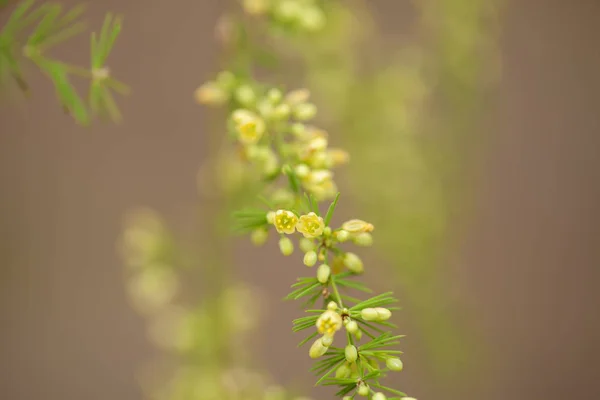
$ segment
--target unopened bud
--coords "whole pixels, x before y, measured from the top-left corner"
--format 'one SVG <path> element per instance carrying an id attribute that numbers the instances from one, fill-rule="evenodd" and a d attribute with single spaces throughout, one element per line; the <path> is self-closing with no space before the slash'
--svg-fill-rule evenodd
<path id="1" fill-rule="evenodd" d="M 300 249 L 305 253 L 315 249 L 315 245 L 311 239 L 305 238 L 304 237 L 300 239 L 299 244 Z"/>
<path id="2" fill-rule="evenodd" d="M 305 164 L 298 164 L 295 168 L 294 170 L 296 174 L 299 178 L 303 178 L 309 175 L 310 173 L 310 167 L 309 167 Z"/>
<path id="3" fill-rule="evenodd" d="M 276 104 L 280 102 L 283 96 L 281 90 L 275 88 L 271 88 L 267 94 L 268 101 L 269 100 L 272 104 Z"/>
<path id="4" fill-rule="evenodd" d="M 369 321 L 384 321 L 389 319 L 392 315 L 390 310 L 386 308 L 378 307 L 376 308 L 366 308 L 361 311 L 361 315 L 364 320 Z"/>
<path id="5" fill-rule="evenodd" d="M 305 253 L 303 262 L 306 266 L 311 267 L 315 265 L 317 261 L 317 255 L 315 251 L 312 250 Z"/>
<path id="6" fill-rule="evenodd" d="M 292 254 L 294 249 L 294 247 L 292 241 L 287 237 L 282 237 L 279 241 L 279 247 L 281 252 L 284 256 L 288 256 Z"/>
<path id="7" fill-rule="evenodd" d="M 344 263 L 349 270 L 354 273 L 358 274 L 363 272 L 364 270 L 363 262 L 362 261 L 356 254 L 348 252 L 344 256 Z"/>
<path id="8" fill-rule="evenodd" d="M 349 377 L 351 373 L 351 368 L 345 363 L 338 367 L 335 373 L 335 377 L 339 379 L 344 379 Z"/>
<path id="9" fill-rule="evenodd" d="M 335 234 L 335 238 L 340 242 L 344 242 L 348 240 L 350 236 L 349 232 L 342 229 L 342 230 L 337 231 Z"/>
<path id="10" fill-rule="evenodd" d="M 370 232 L 374 229 L 373 225 L 362 220 L 357 219 L 353 219 L 345 222 L 342 226 L 343 229 L 349 231 L 347 232 L 353 233 Z"/>
<path id="11" fill-rule="evenodd" d="M 326 264 L 322 264 L 318 267 L 317 274 L 317 279 L 320 283 L 325 284 L 329 279 L 331 270 L 329 266 Z"/>
<path id="12" fill-rule="evenodd" d="M 208 82 L 199 87 L 194 93 L 195 100 L 201 104 L 215 105 L 219 105 L 225 103 L 229 98 L 229 94 L 218 85 L 212 82 Z"/>
<path id="13" fill-rule="evenodd" d="M 334 301 L 330 301 L 327 306 L 327 309 L 331 311 L 336 311 L 338 308 L 338 306 L 336 302 Z"/>
<path id="14" fill-rule="evenodd" d="M 306 121 L 314 118 L 317 112 L 317 109 L 315 105 L 311 103 L 303 103 L 296 106 L 293 111 L 294 117 L 298 120 L 302 121 Z"/>
<path id="15" fill-rule="evenodd" d="M 237 101 L 243 105 L 246 106 L 252 105 L 256 101 L 256 96 L 254 90 L 248 85 L 240 85 L 235 92 L 235 96 Z"/>
<path id="16" fill-rule="evenodd" d="M 271 113 L 271 117 L 275 119 L 281 119 L 281 120 L 285 119 L 289 117 L 291 113 L 291 109 L 289 105 L 287 104 L 280 104 L 274 108 Z"/>
<path id="17" fill-rule="evenodd" d="M 369 387 L 366 383 L 362 382 L 361 382 L 358 387 L 357 392 L 360 396 L 368 396 L 370 392 L 370 388 Z"/>
<path id="18" fill-rule="evenodd" d="M 361 311 L 361 316 L 364 320 L 369 321 L 374 321 L 378 319 L 378 314 L 376 309 L 374 308 L 366 308 L 362 310 Z"/>
<path id="19" fill-rule="evenodd" d="M 390 370 L 395 371 L 402 371 L 403 369 L 403 365 L 402 361 L 399 358 L 393 357 L 386 359 L 386 365 Z"/>
<path id="20" fill-rule="evenodd" d="M 309 90 L 305 89 L 298 89 L 292 91 L 288 93 L 285 99 L 286 103 L 287 103 L 293 106 L 304 103 L 309 99 L 310 95 L 310 94 Z"/>
<path id="21" fill-rule="evenodd" d="M 333 342 L 333 335 L 329 336 L 330 335 L 325 335 L 321 338 L 322 340 L 322 344 L 327 347 L 331 346 Z"/>
<path id="22" fill-rule="evenodd" d="M 258 228 L 253 231 L 251 235 L 251 240 L 254 245 L 259 246 L 264 244 L 268 238 L 268 232 L 266 229 L 262 228 Z"/>
<path id="23" fill-rule="evenodd" d="M 378 315 L 378 319 L 379 321 L 383 321 L 388 320 L 391 316 L 392 314 L 390 310 L 386 308 L 378 307 L 374 309 L 377 311 Z"/>
<path id="24" fill-rule="evenodd" d="M 377 392 L 372 396 L 372 400 L 386 400 L 387 398 L 383 393 L 379 392 Z"/>
<path id="25" fill-rule="evenodd" d="M 346 329 L 349 333 L 354 334 L 358 331 L 358 325 L 356 321 L 350 320 L 346 325 Z"/>
<path id="26" fill-rule="evenodd" d="M 355 244 L 360 246 L 367 247 L 372 245 L 373 243 L 373 238 L 371 234 L 366 232 L 363 232 L 354 237 L 353 240 Z"/>
<path id="27" fill-rule="evenodd" d="M 322 341 L 321 337 L 314 342 L 309 351 L 309 356 L 314 359 L 320 357 L 326 353 L 328 349 L 328 346 L 325 346 Z"/>
<path id="28" fill-rule="evenodd" d="M 345 351 L 345 356 L 346 360 L 350 363 L 352 363 L 356 361 L 358 357 L 358 352 L 355 346 L 350 344 L 346 346 Z"/>

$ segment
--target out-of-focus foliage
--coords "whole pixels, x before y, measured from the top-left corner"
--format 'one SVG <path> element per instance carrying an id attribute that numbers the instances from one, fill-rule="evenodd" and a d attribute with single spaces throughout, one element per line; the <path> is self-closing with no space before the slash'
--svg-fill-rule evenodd
<path id="1" fill-rule="evenodd" d="M 58 60 L 50 56 L 50 51 L 67 40 L 86 31 L 86 25 L 81 18 L 85 8 L 81 5 L 66 10 L 62 5 L 53 3 L 43 3 L 35 6 L 35 0 L 24 0 L 16 6 L 5 25 L 0 31 L 0 86 L 4 87 L 9 82 L 14 82 L 23 93 L 28 94 L 30 90 L 24 70 L 24 63 L 32 64 L 51 80 L 55 88 L 57 98 L 65 110 L 80 124 L 88 125 L 94 116 L 106 117 L 116 121 L 121 121 L 121 114 L 115 102 L 113 93 L 126 94 L 129 90 L 127 86 L 112 77 L 105 63 L 121 30 L 121 18 L 107 13 L 100 34 L 91 33 L 90 66 L 85 68 Z M 87 101 L 83 100 L 71 82 L 73 76 L 90 80 L 90 87 Z"/>
<path id="2" fill-rule="evenodd" d="M 209 292 L 203 289 L 198 296 L 198 286 L 215 286 L 214 276 L 210 274 L 201 274 L 207 285 L 186 286 L 186 281 L 201 282 L 203 280 L 190 280 L 189 258 L 182 256 L 186 253 L 177 243 L 158 214 L 152 210 L 140 209 L 129 216 L 121 243 L 123 257 L 128 267 L 126 271 L 127 287 L 133 307 L 148 319 L 148 339 L 171 356 L 154 361 L 143 368 L 138 378 L 147 398 L 159 400 L 219 400 L 228 399 L 269 400 L 303 399 L 292 396 L 280 387 L 269 383 L 268 375 L 255 369 L 244 337 L 258 325 L 264 305 L 257 291 L 247 286 L 230 281 Z M 203 247 L 202 258 L 210 263 L 218 261 L 214 252 Z M 189 292 L 196 294 L 190 297 Z"/>

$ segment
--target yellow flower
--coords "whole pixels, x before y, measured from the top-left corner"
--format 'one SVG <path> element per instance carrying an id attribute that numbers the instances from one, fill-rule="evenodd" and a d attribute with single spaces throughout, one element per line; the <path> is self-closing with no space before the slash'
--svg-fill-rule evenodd
<path id="1" fill-rule="evenodd" d="M 301 216 L 295 228 L 307 238 L 314 238 L 322 235 L 325 225 L 322 217 L 317 216 L 314 212 L 310 212 L 309 214 Z"/>
<path id="2" fill-rule="evenodd" d="M 327 310 L 318 318 L 316 323 L 317 329 L 319 333 L 328 336 L 334 336 L 335 332 L 341 329 L 342 325 L 342 317 L 336 312 L 331 310 Z"/>
<path id="3" fill-rule="evenodd" d="M 294 233 L 298 219 L 296 215 L 293 212 L 285 210 L 278 210 L 275 214 L 274 220 L 274 224 L 277 232 L 282 233 L 290 234 Z"/>
<path id="4" fill-rule="evenodd" d="M 348 232 L 353 234 L 373 231 L 374 227 L 373 225 L 362 220 L 357 219 L 353 219 L 345 222 L 342 226 L 342 229 Z"/>
<path id="5" fill-rule="evenodd" d="M 266 128 L 265 122 L 259 117 L 250 111 L 244 110 L 237 110 L 232 114 L 232 118 L 236 125 L 239 140 L 244 144 L 249 145 L 256 144 L 262 137 L 265 132 Z"/>

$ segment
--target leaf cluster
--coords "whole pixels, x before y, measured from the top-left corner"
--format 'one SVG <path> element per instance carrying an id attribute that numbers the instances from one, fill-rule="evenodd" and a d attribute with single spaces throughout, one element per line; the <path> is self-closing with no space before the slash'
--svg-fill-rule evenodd
<path id="1" fill-rule="evenodd" d="M 126 85 L 110 76 L 106 61 L 121 30 L 122 18 L 107 13 L 99 34 L 91 33 L 90 60 L 89 68 L 85 68 L 59 60 L 49 55 L 50 51 L 67 40 L 84 32 L 88 26 L 82 19 L 85 6 L 81 5 L 68 9 L 59 4 L 45 3 L 35 6 L 35 0 L 25 0 L 16 6 L 5 25 L 0 31 L 0 84 L 4 85 L 9 81 L 16 83 L 20 90 L 27 94 L 31 91 L 25 75 L 23 63 L 32 64 L 50 79 L 55 89 L 56 95 L 63 108 L 80 124 L 88 125 L 94 116 L 104 117 L 116 121 L 121 121 L 121 114 L 113 96 L 113 92 L 123 95 L 128 93 L 129 89 Z M 74 76 L 89 79 L 88 99 L 84 101 L 71 82 Z"/>

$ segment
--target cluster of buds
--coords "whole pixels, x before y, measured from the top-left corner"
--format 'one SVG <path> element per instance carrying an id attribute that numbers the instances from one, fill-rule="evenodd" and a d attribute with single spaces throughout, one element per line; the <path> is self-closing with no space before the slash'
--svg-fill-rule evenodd
<path id="1" fill-rule="evenodd" d="M 326 20 L 324 12 L 316 0 L 243 0 L 243 7 L 246 13 L 256 16 L 266 15 L 280 27 L 292 30 L 299 30 L 307 32 L 315 32 L 321 30 L 325 25 Z"/>
<path id="2" fill-rule="evenodd" d="M 326 226 L 323 218 L 312 211 L 302 215 L 297 215 L 294 211 L 280 209 L 280 210 L 268 212 L 266 218 L 268 223 L 273 225 L 281 236 L 279 244 L 282 253 L 287 256 L 292 254 L 294 250 L 293 242 L 287 235 L 291 235 L 297 232 L 303 235 L 299 240 L 299 245 L 304 254 L 303 262 L 307 267 L 312 267 L 320 261 L 326 261 L 328 254 L 332 253 L 332 261 L 331 266 L 325 263 L 321 264 L 317 270 L 317 277 L 320 283 L 326 283 L 331 273 L 340 273 L 344 268 L 358 275 L 364 271 L 363 261 L 355 253 L 342 251 L 338 246 L 343 243 L 352 240 L 355 244 L 364 246 L 372 244 L 373 240 L 370 232 L 374 229 L 373 225 L 364 221 L 356 219 L 345 222 L 340 228 L 336 229 Z"/>
<path id="3" fill-rule="evenodd" d="M 195 98 L 200 104 L 219 105 L 227 104 L 234 110 L 229 117 L 229 125 L 230 131 L 240 145 L 240 155 L 257 167 L 264 179 L 271 180 L 275 179 L 280 175 L 294 175 L 305 192 L 311 194 L 318 200 L 332 199 L 337 192 L 337 187 L 333 179 L 333 168 L 347 163 L 349 159 L 348 153 L 341 149 L 329 148 L 328 133 L 309 124 L 317 112 L 316 106 L 309 101 L 310 93 L 305 89 L 294 90 L 286 94 L 275 88 L 266 90 L 240 79 L 230 72 L 226 71 L 218 74 L 217 78 L 202 85 L 195 91 Z M 293 193 L 288 192 L 286 197 L 293 197 Z M 281 190 L 276 193 L 281 196 Z"/>

